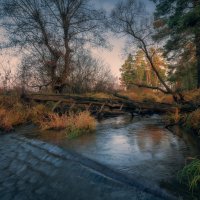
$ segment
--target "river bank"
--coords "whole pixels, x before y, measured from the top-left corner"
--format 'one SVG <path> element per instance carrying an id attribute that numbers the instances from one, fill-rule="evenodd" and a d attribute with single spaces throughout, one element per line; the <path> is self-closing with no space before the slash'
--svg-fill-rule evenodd
<path id="1" fill-rule="evenodd" d="M 195 143 L 196 139 L 182 132 L 176 134 L 166 129 L 162 119 L 159 115 L 148 116 L 144 117 L 137 116 L 133 119 L 128 115 L 126 116 L 119 116 L 114 118 L 104 119 L 98 122 L 96 133 L 92 134 L 83 135 L 79 137 L 71 139 L 66 138 L 66 135 L 61 131 L 42 131 L 34 130 L 30 127 L 19 131 L 21 135 L 31 139 L 36 139 L 59 146 L 64 149 L 74 151 L 81 155 L 121 173 L 130 178 L 138 181 L 148 188 L 154 187 L 168 190 L 168 192 L 178 197 L 183 196 L 184 199 L 193 199 L 188 196 L 190 191 L 186 192 L 186 188 L 182 188 L 177 182 L 177 174 L 185 165 L 185 160 L 189 157 L 198 156 L 200 151 L 198 147 Z"/>
<path id="2" fill-rule="evenodd" d="M 64 200 L 68 199 L 81 200 L 86 200 L 90 199 L 99 200 L 121 200 L 125 199 L 136 200 L 151 200 L 174 199 L 161 191 L 153 191 L 141 186 L 139 187 L 136 182 L 131 181 L 118 173 L 110 169 L 105 166 L 72 152 L 38 140 L 28 139 L 23 137 L 18 134 L 9 134 L 5 135 L 1 135 L 0 146 L 0 151 L 1 155 L 0 160 L 0 184 L 1 200 L 24 200 L 29 199 L 40 200 Z"/>

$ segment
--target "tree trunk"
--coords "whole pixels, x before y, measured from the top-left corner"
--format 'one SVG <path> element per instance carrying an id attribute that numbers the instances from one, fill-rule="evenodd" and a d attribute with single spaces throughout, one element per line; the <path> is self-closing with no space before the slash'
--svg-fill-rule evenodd
<path id="1" fill-rule="evenodd" d="M 200 31 L 199 31 L 195 34 L 195 38 L 196 52 L 197 66 L 197 88 L 200 88 Z"/>

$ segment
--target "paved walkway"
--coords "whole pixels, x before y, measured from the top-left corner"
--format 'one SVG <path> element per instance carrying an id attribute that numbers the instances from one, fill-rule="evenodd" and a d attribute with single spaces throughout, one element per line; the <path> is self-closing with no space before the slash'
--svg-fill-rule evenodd
<path id="1" fill-rule="evenodd" d="M 158 194 L 151 191 L 147 192 L 144 192 L 146 189 L 139 186 L 135 188 L 128 179 L 124 178 L 113 171 L 103 166 L 88 159 L 71 152 L 66 151 L 56 146 L 39 141 L 27 139 L 13 134 L 6 135 L 0 135 L 0 199 L 3 200 L 79 200 L 149 200 L 170 199 L 162 194 Z"/>

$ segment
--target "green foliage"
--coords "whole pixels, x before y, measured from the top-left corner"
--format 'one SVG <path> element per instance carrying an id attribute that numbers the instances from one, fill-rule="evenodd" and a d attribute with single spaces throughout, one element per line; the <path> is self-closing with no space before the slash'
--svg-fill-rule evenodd
<path id="1" fill-rule="evenodd" d="M 170 76 L 169 81 L 172 81 L 176 87 L 183 89 L 193 89 L 200 84 L 200 78 L 197 74 L 197 72 L 200 67 L 200 54 L 198 57 L 196 52 L 200 51 L 200 43 L 199 39 L 200 35 L 200 0 L 152 0 L 156 3 L 155 22 L 156 20 L 154 27 L 157 32 L 154 36 L 154 39 L 159 41 L 163 39 L 166 42 L 165 47 L 165 55 L 167 55 L 169 59 L 172 59 L 175 64 L 169 75 Z M 187 47 L 190 46 L 190 48 Z"/>
<path id="2" fill-rule="evenodd" d="M 123 65 L 122 65 L 120 69 L 121 75 L 121 80 L 122 84 L 126 86 L 127 87 L 131 87 L 129 86 L 133 83 L 135 76 L 136 78 L 136 71 L 133 66 L 134 64 L 133 56 L 130 54 L 129 54 L 127 59 Z"/>
<path id="3" fill-rule="evenodd" d="M 131 89 L 135 84 L 143 84 L 151 86 L 159 86 L 159 81 L 155 73 L 152 69 L 150 64 L 143 51 L 139 50 L 135 54 L 134 58 L 130 53 L 127 59 L 120 69 L 121 73 L 121 81 L 124 86 L 126 86 L 127 89 Z M 166 73 L 166 65 L 165 61 L 162 56 L 162 53 L 158 50 L 157 50 L 153 48 L 151 50 L 154 55 L 153 57 L 153 61 L 159 73 L 162 77 L 164 79 L 165 79 Z"/>
<path id="4" fill-rule="evenodd" d="M 94 130 L 84 129 L 82 129 L 74 127 L 70 127 L 66 129 L 66 134 L 67 132 L 66 136 L 67 134 L 67 138 L 72 139 L 76 138 L 83 135 L 90 134 L 94 132 Z"/>
<path id="5" fill-rule="evenodd" d="M 196 189 L 200 189 L 200 160 L 198 159 L 194 159 L 191 163 L 187 165 L 179 172 L 178 177 L 181 182 L 186 183 L 191 191 L 195 190 Z"/>

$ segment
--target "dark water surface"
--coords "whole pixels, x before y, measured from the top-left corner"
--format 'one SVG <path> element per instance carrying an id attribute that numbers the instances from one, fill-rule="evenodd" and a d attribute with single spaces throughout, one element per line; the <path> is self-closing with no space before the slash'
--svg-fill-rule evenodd
<path id="1" fill-rule="evenodd" d="M 194 157 L 200 154 L 200 148 L 195 138 L 188 134 L 183 132 L 178 129 L 173 133 L 166 129 L 165 129 L 160 116 L 154 115 L 155 116 L 131 119 L 130 116 L 122 116 L 114 118 L 102 120 L 102 121 L 98 123 L 96 133 L 82 136 L 78 138 L 70 139 L 67 138 L 65 132 L 49 131 L 42 132 L 34 131 L 31 133 L 24 130 L 24 134 L 28 137 L 35 138 L 53 143 L 65 148 L 73 150 L 93 160 L 97 161 L 123 173 L 145 184 L 154 185 L 164 187 L 165 183 L 173 185 L 172 181 L 177 178 L 177 173 L 183 166 L 188 157 Z"/>

